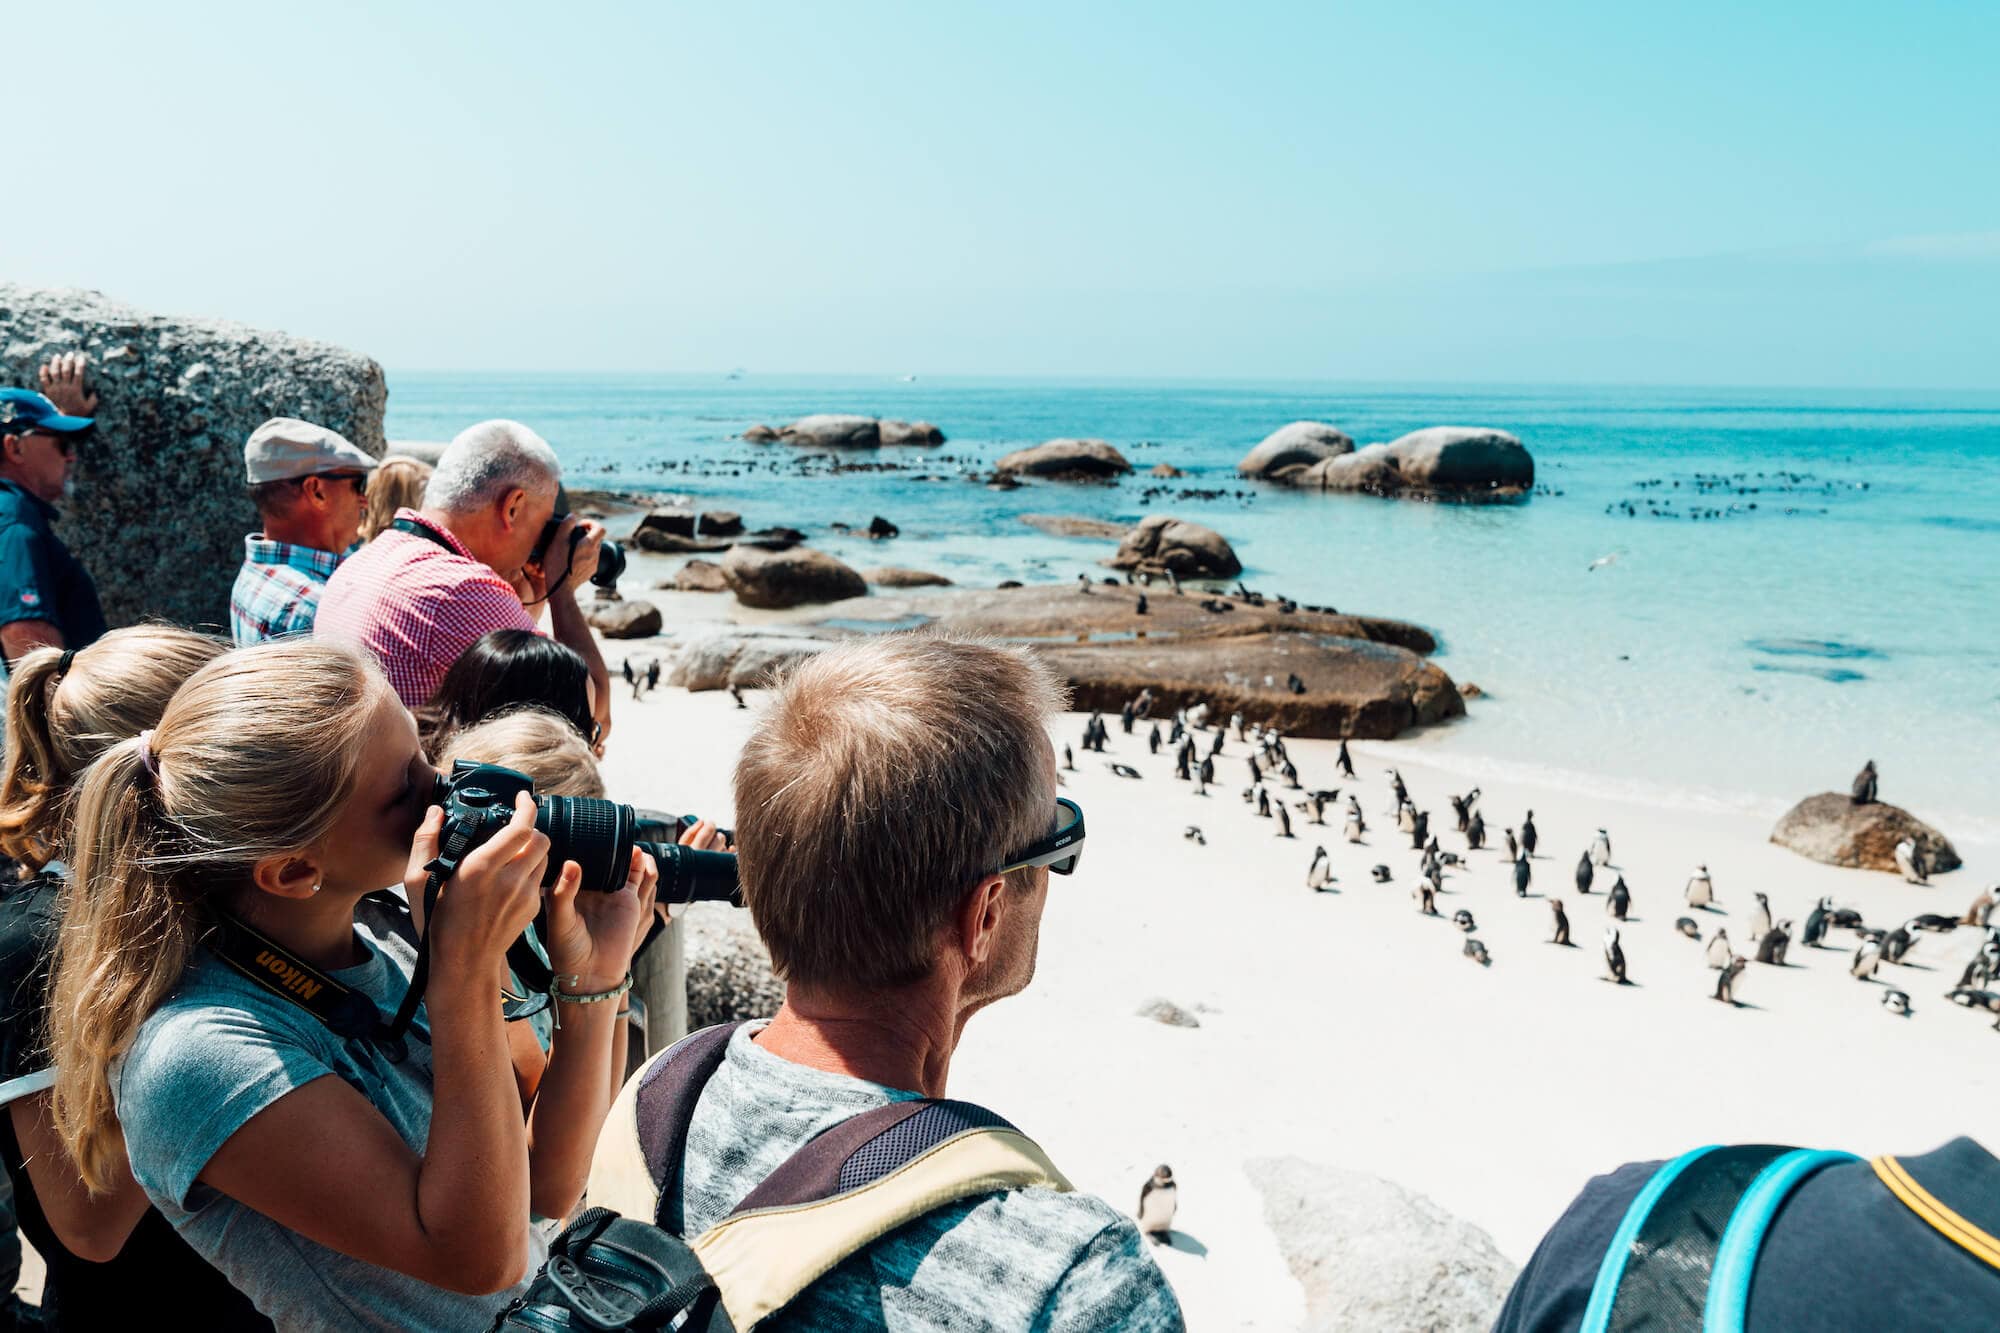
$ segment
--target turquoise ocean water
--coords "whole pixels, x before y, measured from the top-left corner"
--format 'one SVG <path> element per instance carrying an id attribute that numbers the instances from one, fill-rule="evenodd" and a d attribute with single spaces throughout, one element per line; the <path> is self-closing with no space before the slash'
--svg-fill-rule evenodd
<path id="1" fill-rule="evenodd" d="M 1073 576 L 1110 551 L 1108 544 L 1047 537 L 1018 521 L 1022 513 L 1082 514 L 1126 521 L 1163 511 L 1214 526 L 1236 546 L 1251 585 L 1307 601 L 1419 621 L 1440 636 L 1439 665 L 1490 696 L 1425 741 L 1508 772 L 1646 796 L 1771 811 L 1812 790 L 1842 789 L 1865 758 L 1879 763 L 1884 794 L 1960 837 L 2000 838 L 2000 394 L 1474 386 L 1020 382 L 1005 380 L 392 374 L 389 436 L 438 440 L 485 416 L 515 416 L 551 439 L 577 483 L 666 491 L 742 512 L 751 525 L 786 524 L 851 562 L 929 567 L 966 583 Z M 1516 432 L 1535 455 L 1542 492 L 1518 506 L 1466 507 L 1293 493 L 1235 479 L 1234 462 L 1269 431 L 1296 418 L 1330 421 L 1365 444 L 1431 424 L 1491 425 Z M 812 411 L 850 411 L 937 423 L 947 444 L 849 457 L 904 469 L 829 472 L 825 459 L 732 438 L 754 422 L 780 424 Z M 1037 484 L 999 493 L 962 476 L 1014 448 L 1058 436 L 1101 436 L 1124 450 L 1139 472 L 1116 486 Z M 830 522 L 864 525 L 878 513 L 900 524 L 902 537 L 878 545 L 832 533 Z M 1190 474 L 1177 482 L 1144 476 L 1162 461 Z"/>

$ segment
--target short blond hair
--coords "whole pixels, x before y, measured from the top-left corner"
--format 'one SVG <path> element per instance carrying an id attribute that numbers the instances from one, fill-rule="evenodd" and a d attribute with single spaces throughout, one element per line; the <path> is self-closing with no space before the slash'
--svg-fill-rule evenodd
<path id="1" fill-rule="evenodd" d="M 784 678 L 739 760 L 735 775 L 736 836 L 743 896 L 780 976 L 790 982 L 842 992 L 907 985 L 930 972 L 939 933 L 974 884 L 1052 827 L 1056 786 L 1045 724 L 1066 705 L 1066 687 L 1027 650 L 974 638 L 918 633 L 889 635 L 836 646 L 803 660 Z"/>
<path id="2" fill-rule="evenodd" d="M 550 710 L 527 707 L 505 712 L 452 734 L 437 760 L 438 767 L 448 773 L 456 760 L 502 765 L 533 777 L 538 795 L 603 798 L 606 792 L 596 759 L 589 746 L 570 723 Z"/>

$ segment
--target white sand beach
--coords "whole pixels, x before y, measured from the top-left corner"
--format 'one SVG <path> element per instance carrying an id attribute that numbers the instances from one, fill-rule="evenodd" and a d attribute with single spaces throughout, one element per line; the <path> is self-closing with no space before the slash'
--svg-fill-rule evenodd
<path id="1" fill-rule="evenodd" d="M 1771 1141 L 1873 1152 L 1924 1150 L 1961 1133 L 2000 1143 L 2000 1037 L 1990 1019 L 1945 1002 L 1977 932 L 1921 936 L 1906 966 L 1883 966 L 1880 985 L 1850 979 L 1851 932 L 1834 931 L 1828 950 L 1793 949 L 1788 967 L 1752 964 L 1738 984 L 1739 1009 L 1715 1002 L 1701 946 L 1673 931 L 1677 916 L 1728 929 L 1740 953 L 1754 890 L 1769 894 L 1774 917 L 1800 920 L 1823 893 L 1887 926 L 1920 912 L 1962 913 L 1981 886 L 2000 878 L 2000 846 L 1959 842 L 1966 867 L 1918 888 L 1889 875 L 1824 867 L 1768 843 L 1768 820 L 1469 778 L 1420 741 L 1353 744 L 1370 835 L 1360 847 L 1299 817 L 1289 841 L 1241 801 L 1244 745 L 1229 740 L 1210 796 L 1199 797 L 1113 719 L 1109 754 L 1078 754 L 1066 788 L 1086 809 L 1089 840 L 1078 874 L 1053 881 L 1034 986 L 972 1020 L 951 1073 L 951 1094 L 990 1105 L 1040 1140 L 1077 1185 L 1129 1208 L 1154 1164 L 1171 1163 L 1182 1186 L 1176 1247 L 1157 1252 L 1196 1328 L 1295 1329 L 1306 1310 L 1242 1165 L 1255 1157 L 1290 1156 L 1392 1178 L 1483 1229 L 1518 1262 L 1591 1174 L 1712 1141 Z M 621 694 L 606 772 L 617 799 L 727 815 L 731 763 L 761 700 L 663 688 L 636 702 Z M 1438 919 L 1420 916 L 1410 896 L 1419 858 L 1393 826 L 1385 768 L 1396 764 L 1446 850 L 1466 853 L 1445 797 L 1479 784 L 1493 843 L 1531 807 L 1542 838 L 1530 899 L 1516 899 L 1504 850 L 1479 852 L 1447 879 Z M 1605 888 L 1621 872 L 1634 896 L 1622 939 L 1632 985 L 1604 979 Z M 1574 894 L 1574 861 L 1600 825 L 1613 839 L 1613 865 L 1588 899 Z M 1335 787 L 1333 742 L 1287 741 L 1306 787 Z M 1721 913 L 1688 912 L 1681 891 L 1696 862 L 1710 866 Z M 1199 1029 L 1164 1026 L 1134 1013 L 1156 995 L 1198 1014 Z M 1311 893 L 1304 876 L 1316 843 L 1332 854 L 1338 892 Z M 1472 911 L 1492 966 L 1467 960 L 1451 912 Z M 1577 948 L 1549 945 L 1549 895 L 1565 899 Z M 1880 1006 L 1889 986 L 1909 992 L 1915 1013 L 1900 1019 Z M 1065 718 L 1054 740 L 1076 746 L 1083 720 Z M 1139 769 L 1136 782 L 1110 773 L 1113 760 Z M 1393 883 L 1370 882 L 1375 863 L 1392 867 Z M 1183 839 L 1188 824 L 1204 829 L 1205 847 Z"/>

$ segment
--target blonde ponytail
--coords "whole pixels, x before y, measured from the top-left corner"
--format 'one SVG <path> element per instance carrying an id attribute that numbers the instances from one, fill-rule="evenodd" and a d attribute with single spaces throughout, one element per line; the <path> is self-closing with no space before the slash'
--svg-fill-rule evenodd
<path id="1" fill-rule="evenodd" d="M 6 697 L 6 749 L 0 761 L 0 851 L 36 870 L 61 854 L 65 826 L 64 806 L 77 776 L 105 749 L 157 723 L 173 693 L 196 671 L 228 648 L 221 640 L 168 626 L 143 625 L 112 631 L 88 647 L 71 653 L 52 647 L 29 652 L 14 666 Z"/>
<path id="2" fill-rule="evenodd" d="M 217 908 L 248 884 L 257 860 L 310 846 L 328 833 L 352 793 L 371 714 L 389 690 L 377 667 L 350 649 L 291 640 L 227 652 L 192 675 L 172 699 L 149 736 L 110 746 L 76 786 L 71 827 L 72 886 L 64 896 L 50 1006 L 55 1125 L 91 1191 L 106 1189 L 123 1158 L 108 1070 L 144 1021 L 176 988 Z"/>

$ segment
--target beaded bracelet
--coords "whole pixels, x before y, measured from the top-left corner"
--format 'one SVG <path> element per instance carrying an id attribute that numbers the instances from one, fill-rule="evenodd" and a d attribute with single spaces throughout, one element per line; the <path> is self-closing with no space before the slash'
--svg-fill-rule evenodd
<path id="1" fill-rule="evenodd" d="M 548 994 L 556 1004 L 592 1004 L 620 998 L 630 991 L 633 985 L 632 973 L 628 971 L 621 983 L 609 989 L 587 993 L 574 993 L 561 990 L 560 983 L 565 978 L 559 975 L 552 978 Z M 551 1008 L 554 1028 L 560 1029 L 560 1008 Z M 571 983 L 581 979 L 579 974 L 569 974 L 567 978 Z"/>

